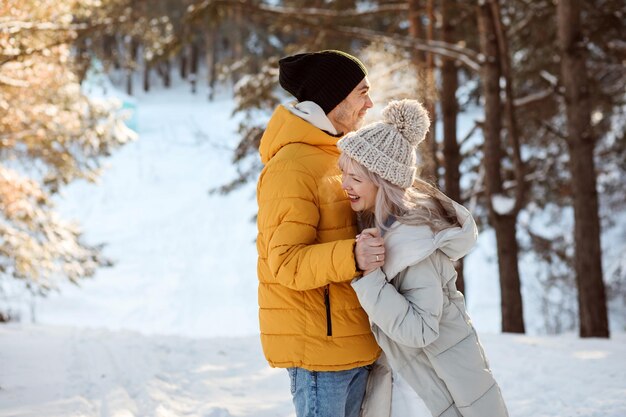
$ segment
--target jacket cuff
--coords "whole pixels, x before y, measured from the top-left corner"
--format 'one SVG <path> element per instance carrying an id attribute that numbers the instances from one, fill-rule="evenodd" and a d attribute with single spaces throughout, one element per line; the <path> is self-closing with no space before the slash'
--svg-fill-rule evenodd
<path id="1" fill-rule="evenodd" d="M 358 279 L 363 276 L 364 271 L 359 268 L 358 263 L 356 257 L 356 239 L 354 239 L 353 244 L 352 248 L 353 248 L 352 254 L 353 252 L 353 257 L 355 268 L 355 274 L 354 279 Z"/>
<path id="2" fill-rule="evenodd" d="M 372 286 L 379 287 L 383 286 L 387 282 L 387 278 L 385 274 L 380 267 L 378 268 L 368 274 L 361 277 L 356 278 L 352 280 L 351 284 L 355 291 L 360 291 Z"/>
<path id="3" fill-rule="evenodd" d="M 335 242 L 332 258 L 333 267 L 335 272 L 335 277 L 334 282 L 343 282 L 350 281 L 354 278 L 363 274 L 358 271 L 354 254 L 355 243 L 355 239 L 347 239 Z"/>

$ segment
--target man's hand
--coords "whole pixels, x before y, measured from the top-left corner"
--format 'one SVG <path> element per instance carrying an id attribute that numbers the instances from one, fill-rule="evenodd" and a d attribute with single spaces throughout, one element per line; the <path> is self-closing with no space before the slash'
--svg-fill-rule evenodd
<path id="1" fill-rule="evenodd" d="M 374 228 L 364 230 L 356 237 L 355 256 L 358 268 L 363 271 L 365 275 L 375 269 L 383 266 L 384 262 L 385 254 L 384 239 L 380 235 L 379 229 Z"/>

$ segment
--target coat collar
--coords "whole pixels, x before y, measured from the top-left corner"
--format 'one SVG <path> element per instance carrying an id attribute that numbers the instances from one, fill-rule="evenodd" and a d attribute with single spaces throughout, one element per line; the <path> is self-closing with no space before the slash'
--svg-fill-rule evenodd
<path id="1" fill-rule="evenodd" d="M 334 154 L 339 155 L 339 151 L 336 145 L 339 138 L 331 135 L 303 119 L 295 115 L 288 110 L 284 106 L 280 105 L 275 110 L 261 139 L 259 150 L 263 164 L 267 164 L 274 156 L 277 152 L 285 146 L 292 143 L 301 143 L 321 147 L 326 151 Z"/>
<path id="2" fill-rule="evenodd" d="M 391 230 L 385 235 L 385 262 L 383 269 L 389 281 L 405 269 L 422 261 L 439 250 L 452 260 L 458 260 L 467 254 L 475 244 L 477 237 L 477 227 L 469 211 L 459 204 L 453 202 L 457 217 L 461 226 L 449 228 L 434 234 L 429 227 L 424 225 L 414 226 L 402 224 L 397 221 L 391 226 Z"/>

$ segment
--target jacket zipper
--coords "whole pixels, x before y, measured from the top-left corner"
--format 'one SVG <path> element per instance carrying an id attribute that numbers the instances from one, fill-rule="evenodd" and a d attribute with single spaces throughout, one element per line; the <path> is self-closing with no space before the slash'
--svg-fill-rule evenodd
<path id="1" fill-rule="evenodd" d="M 324 287 L 324 298 L 326 310 L 327 324 L 327 336 L 332 336 L 332 329 L 331 312 L 330 301 L 329 290 L 329 286 Z"/>

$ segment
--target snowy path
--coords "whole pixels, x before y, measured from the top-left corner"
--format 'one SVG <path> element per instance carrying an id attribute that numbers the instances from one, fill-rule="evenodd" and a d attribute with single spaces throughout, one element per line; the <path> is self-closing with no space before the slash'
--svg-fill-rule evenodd
<path id="1" fill-rule="evenodd" d="M 285 371 L 269 368 L 265 363 L 256 337 L 227 339 L 204 339 L 198 340 L 175 337 L 147 337 L 133 332 L 111 332 L 99 330 L 46 327 L 0 327 L 0 416 L 49 417 L 92 416 L 111 417 L 150 416 L 162 417 L 179 416 L 226 417 L 231 416 L 288 416 L 291 408 Z"/>
<path id="2" fill-rule="evenodd" d="M 0 417 L 247 417 L 293 417 L 287 376 L 283 370 L 269 368 L 262 356 L 257 337 L 213 339 L 194 339 L 171 336 L 146 336 L 132 332 L 45 326 L 12 326 L 0 326 Z M 615 335 L 612 340 L 581 340 L 572 335 L 553 337 L 537 337 L 485 334 L 482 338 L 494 372 L 501 386 L 513 417 L 625 417 L 626 411 L 626 334 Z"/>

